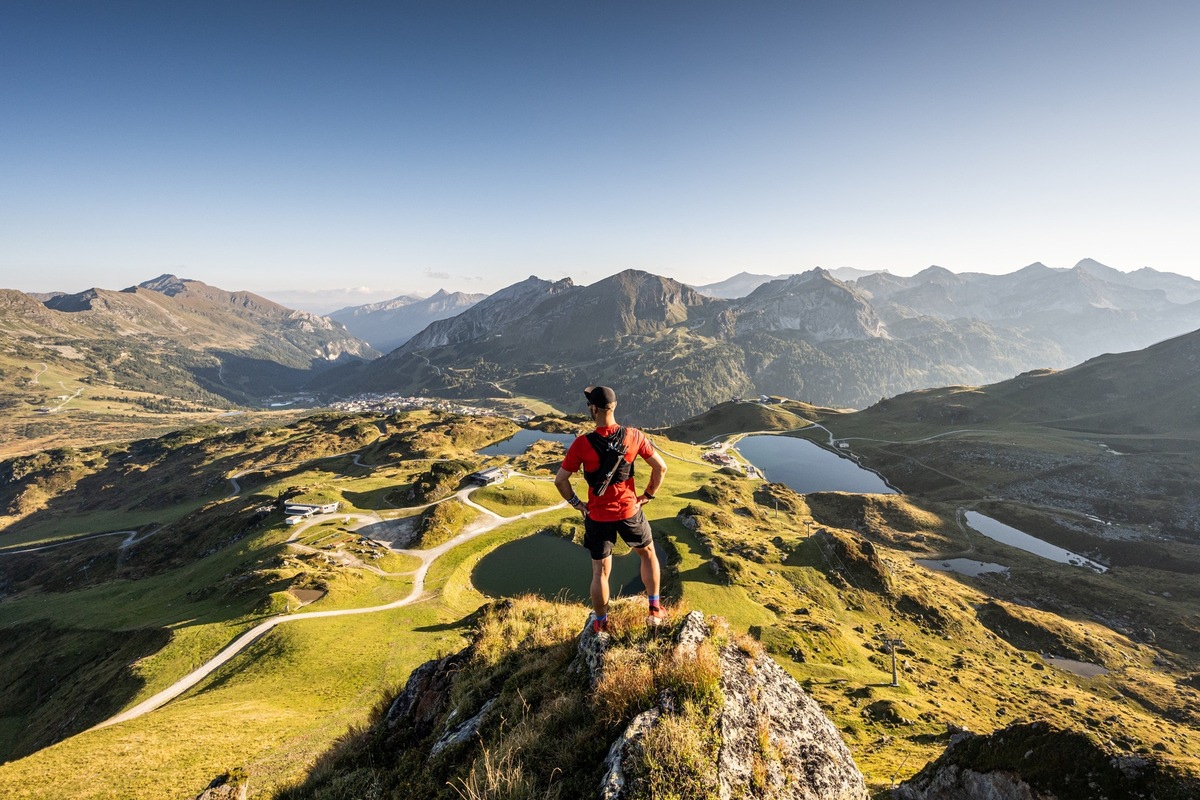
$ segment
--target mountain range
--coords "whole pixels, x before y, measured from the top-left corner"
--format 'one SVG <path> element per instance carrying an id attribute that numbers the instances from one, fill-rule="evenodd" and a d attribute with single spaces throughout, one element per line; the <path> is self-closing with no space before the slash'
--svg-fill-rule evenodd
<path id="1" fill-rule="evenodd" d="M 727 279 L 710 284 L 692 286 L 701 293 L 711 297 L 727 299 L 736 299 L 750 294 L 762 284 L 791 277 L 794 274 L 774 275 L 757 274 L 743 271 Z M 880 271 L 878 270 L 864 270 L 846 267 L 828 270 L 835 279 L 848 282 Z"/>
<path id="2" fill-rule="evenodd" d="M 78 380 L 208 404 L 255 403 L 277 392 L 295 390 L 313 373 L 350 358 L 374 358 L 378 353 L 329 319 L 285 307 L 251 293 L 226 291 L 197 281 L 164 275 L 120 291 L 95 288 L 74 294 L 54 293 L 42 299 L 13 290 L 0 290 L 0 343 L 13 369 L 9 378 L 20 378 L 24 369 L 32 377 L 35 364 L 59 369 Z M 27 394 L 22 389 L 8 386 L 9 403 Z"/>
<path id="3" fill-rule="evenodd" d="M 1133 350 L 1200 327 L 1200 281 L 1144 268 L 1127 274 L 1086 258 L 1071 269 L 1052 269 L 1038 262 L 1007 275 L 957 274 L 936 266 L 906 278 L 880 273 L 863 277 L 854 282 L 890 325 L 910 318 L 932 317 L 945 320 L 976 319 L 1002 330 L 1010 330 L 1057 343 L 1071 364 L 1105 352 Z"/>
<path id="4" fill-rule="evenodd" d="M 429 393 L 459 398 L 534 398 L 568 410 L 577 406 L 580 386 L 603 382 L 619 388 L 628 422 L 645 425 L 674 423 L 734 397 L 768 395 L 794 398 L 819 405 L 862 409 L 887 396 L 934 386 L 990 384 L 1033 369 L 1069 367 L 1101 353 L 1137 349 L 1200 327 L 1200 281 L 1145 268 L 1127 274 L 1086 258 L 1069 270 L 1034 264 L 1006 275 L 956 273 L 934 266 L 908 278 L 881 272 L 815 270 L 781 277 L 743 273 L 721 283 L 696 288 L 653 274 L 630 269 L 586 286 L 532 277 L 487 296 L 441 291 L 429 298 L 400 297 L 384 303 L 341 309 L 332 319 L 292 310 L 247 292 L 230 292 L 169 274 L 124 290 L 34 295 L 8 290 L 0 294 L 0 387 L 5 405 L 53 400 L 32 398 L 26 389 L 43 369 L 55 369 L 68 397 L 69 378 L 147 394 L 167 402 L 219 406 L 259 404 L 279 392 L 316 391 L 330 399 L 364 392 Z"/>
<path id="5" fill-rule="evenodd" d="M 464 397 L 534 397 L 571 408 L 582 385 L 605 382 L 621 388 L 630 422 L 659 425 L 691 416 L 716 403 L 744 395 L 782 395 L 821 405 L 863 408 L 883 396 L 938 385 L 991 383 L 1034 368 L 1063 368 L 1109 350 L 1131 350 L 1200 327 L 1200 281 L 1146 269 L 1127 274 L 1086 259 L 1068 271 L 1035 264 L 1007 275 L 957 274 L 933 266 L 912 277 L 858 272 L 856 280 L 842 281 L 824 269 L 774 279 L 744 273 L 722 284 L 694 289 L 671 279 L 631 269 L 587 286 L 531 278 L 503 289 L 458 315 L 434 322 L 378 362 L 344 367 L 317 378 L 314 385 L 326 392 L 344 394 L 366 391 L 426 392 Z M 750 288 L 743 297 L 713 297 Z"/>

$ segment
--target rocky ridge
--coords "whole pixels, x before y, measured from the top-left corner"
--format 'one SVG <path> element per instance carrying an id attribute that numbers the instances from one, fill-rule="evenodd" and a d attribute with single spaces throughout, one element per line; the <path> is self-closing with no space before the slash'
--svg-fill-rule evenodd
<path id="1" fill-rule="evenodd" d="M 721 702 L 716 725 L 720 742 L 716 766 L 717 794 L 719 798 L 771 797 L 781 800 L 865 800 L 867 793 L 864 780 L 832 722 L 794 680 L 765 653 L 750 654 L 732 643 L 719 647 Z M 638 714 L 609 749 L 601 791 L 603 800 L 624 800 L 637 796 L 636 778 L 645 738 L 667 716 L 676 713 L 676 700 L 664 691 L 653 708 Z M 592 633 L 590 622 L 579 639 L 579 661 L 595 685 L 604 673 L 607 635 Z M 694 611 L 687 616 L 677 638 L 677 649 L 686 653 L 712 638 L 702 612 Z"/>
<path id="2" fill-rule="evenodd" d="M 720 700 L 716 715 L 717 748 L 712 770 L 715 775 L 714 798 L 777 798 L 781 800 L 867 800 L 865 781 L 831 721 L 793 679 L 761 651 L 751 654 L 732 643 L 717 643 L 701 612 L 690 612 L 674 638 L 674 659 L 688 659 L 701 647 L 716 647 L 720 668 Z M 390 707 L 385 718 L 388 731 L 404 731 L 408 742 L 422 741 L 430 759 L 462 744 L 478 741 L 488 748 L 487 733 L 495 728 L 497 695 L 482 701 L 472 713 L 460 713 L 450 707 L 455 681 L 471 657 L 467 650 L 419 666 Z M 684 701 L 670 690 L 660 691 L 652 707 L 636 715 L 607 748 L 597 794 L 605 800 L 627 800 L 649 797 L 645 774 L 647 741 L 673 720 L 678 721 Z M 610 658 L 611 636 L 592 632 L 590 617 L 568 669 L 579 676 L 578 686 L 595 691 L 608 670 L 623 668 Z"/>

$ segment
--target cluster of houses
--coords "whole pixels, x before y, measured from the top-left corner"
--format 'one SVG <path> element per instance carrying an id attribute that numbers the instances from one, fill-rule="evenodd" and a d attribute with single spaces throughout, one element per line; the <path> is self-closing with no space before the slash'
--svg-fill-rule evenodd
<path id="1" fill-rule="evenodd" d="M 284 509 L 286 515 L 285 522 L 289 525 L 294 525 L 317 514 L 325 514 L 336 513 L 340 507 L 340 502 L 334 502 L 320 505 L 293 503 L 288 502 Z"/>
<path id="2" fill-rule="evenodd" d="M 472 406 L 441 398 L 373 393 L 367 393 L 334 403 L 330 406 L 337 410 L 351 412 L 393 413 L 399 411 L 419 409 L 436 410 L 470 416 L 503 416 L 493 409 Z"/>
<path id="3" fill-rule="evenodd" d="M 748 478 L 759 478 L 759 472 L 754 465 L 747 464 L 743 465 L 722 449 L 722 445 L 718 443 L 707 447 L 702 459 L 719 466 L 732 468 L 741 471 Z"/>
<path id="4" fill-rule="evenodd" d="M 732 467 L 737 466 L 737 462 L 735 458 L 724 452 L 717 450 L 710 450 L 702 455 L 702 459 L 711 463 L 721 466 L 728 466 Z"/>

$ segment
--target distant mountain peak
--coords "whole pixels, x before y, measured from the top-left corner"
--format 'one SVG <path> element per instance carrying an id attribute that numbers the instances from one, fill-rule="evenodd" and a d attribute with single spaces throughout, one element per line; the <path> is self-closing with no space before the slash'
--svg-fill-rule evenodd
<path id="1" fill-rule="evenodd" d="M 815 341 L 880 338 L 887 338 L 888 332 L 866 298 L 858 289 L 835 278 L 828 270 L 818 267 L 806 272 L 764 284 L 737 304 L 735 330 L 739 334 L 759 331 L 796 330 Z"/>
<path id="2" fill-rule="evenodd" d="M 1029 264 L 1012 274 L 1017 275 L 1026 275 L 1032 273 L 1040 273 L 1051 272 L 1052 269 L 1040 261 Z"/>
<path id="3" fill-rule="evenodd" d="M 181 279 L 173 274 L 165 273 L 153 279 L 141 283 L 124 291 L 134 291 L 139 288 L 154 291 L 169 296 L 175 296 L 188 290 L 188 284 L 197 282 L 190 279 Z"/>
<path id="4" fill-rule="evenodd" d="M 913 276 L 915 280 L 922 282 L 935 282 L 960 281 L 959 276 L 950 270 L 946 268 L 936 265 L 930 265 Z"/>
<path id="5" fill-rule="evenodd" d="M 776 276 L 752 273 L 748 271 L 743 271 L 728 279 L 712 284 L 693 286 L 694 289 L 702 294 L 710 297 L 730 299 L 739 298 L 747 296 L 764 283 L 780 280 L 789 276 L 785 275 Z"/>

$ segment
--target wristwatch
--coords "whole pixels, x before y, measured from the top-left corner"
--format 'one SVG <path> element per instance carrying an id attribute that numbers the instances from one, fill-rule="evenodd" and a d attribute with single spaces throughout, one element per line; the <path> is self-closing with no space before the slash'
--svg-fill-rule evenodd
<path id="1" fill-rule="evenodd" d="M 655 495 L 648 492 L 643 492 L 643 496 L 647 499 L 645 500 L 651 500 L 655 499 Z"/>
<path id="2" fill-rule="evenodd" d="M 577 508 L 584 504 L 577 495 L 573 495 L 568 501 L 570 505 Z"/>

